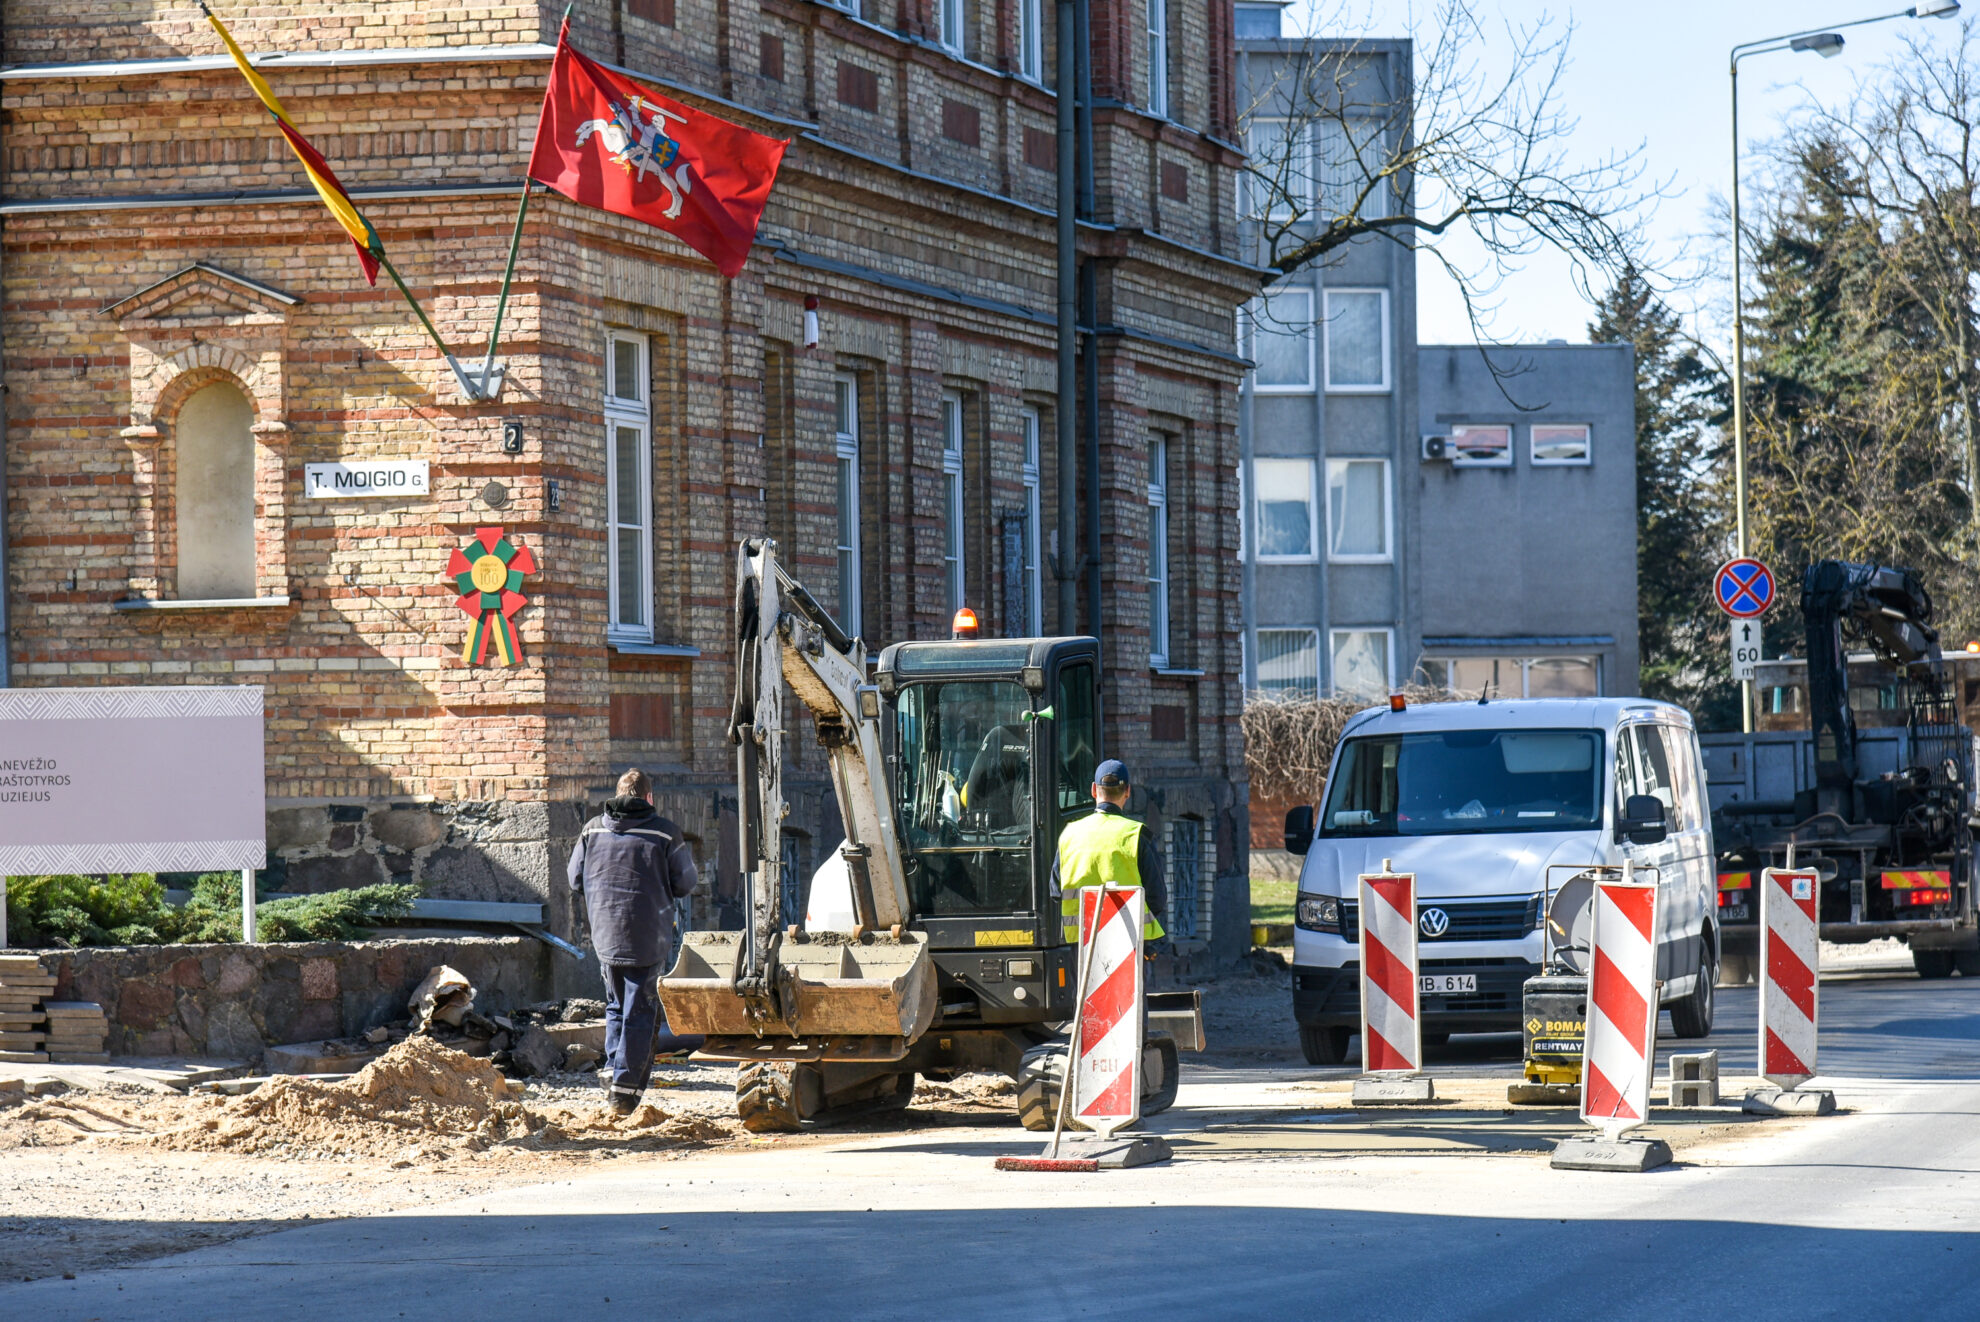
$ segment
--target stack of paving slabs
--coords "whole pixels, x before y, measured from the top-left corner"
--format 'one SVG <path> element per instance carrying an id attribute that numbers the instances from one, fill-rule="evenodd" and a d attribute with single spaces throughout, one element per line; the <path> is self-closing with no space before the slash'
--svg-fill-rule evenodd
<path id="1" fill-rule="evenodd" d="M 0 1063 L 46 1063 L 43 999 L 55 986 L 56 978 L 44 972 L 36 958 L 30 955 L 0 955 Z"/>
<path id="2" fill-rule="evenodd" d="M 105 1064 L 109 1059 L 104 1045 L 107 1033 L 107 1018 L 101 1006 L 92 1002 L 68 1001 L 46 1001 L 43 1006 L 47 1023 L 45 1048 L 50 1062 L 61 1064 Z"/>

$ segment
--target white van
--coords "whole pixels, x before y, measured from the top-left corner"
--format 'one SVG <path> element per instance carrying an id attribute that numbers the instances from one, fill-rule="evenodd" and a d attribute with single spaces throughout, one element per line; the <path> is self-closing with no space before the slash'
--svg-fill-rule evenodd
<path id="1" fill-rule="evenodd" d="M 1316 823 L 1313 808 L 1295 808 L 1286 818 L 1286 848 L 1304 856 L 1294 917 L 1294 1010 L 1306 1059 L 1316 1065 L 1342 1063 L 1358 1024 L 1357 877 L 1390 865 L 1417 878 L 1422 1021 L 1426 1042 L 1440 1042 L 1453 1032 L 1518 1031 L 1524 981 L 1538 972 L 1542 955 L 1541 908 L 1550 867 L 1619 864 L 1626 858 L 1656 872 L 1659 888 L 1658 974 L 1678 1037 L 1703 1037 L 1710 1032 L 1719 955 L 1714 854 L 1701 755 L 1691 717 L 1679 707 L 1636 697 L 1439 703 L 1361 712 L 1344 729 Z M 1556 888 L 1573 873 L 1555 871 Z"/>

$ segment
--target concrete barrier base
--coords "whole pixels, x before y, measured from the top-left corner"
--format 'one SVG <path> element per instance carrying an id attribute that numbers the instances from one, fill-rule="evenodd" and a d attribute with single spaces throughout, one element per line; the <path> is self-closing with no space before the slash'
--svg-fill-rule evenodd
<path id="1" fill-rule="evenodd" d="M 1153 1134 L 1131 1134 L 1102 1139 L 1090 1135 L 1062 1137 L 1055 1157 L 1049 1142 L 1037 1157 L 1002 1156 L 995 1161 L 996 1169 L 1012 1171 L 1083 1172 L 1125 1169 L 1168 1161 L 1174 1156 L 1171 1147 L 1162 1136 Z"/>
<path id="2" fill-rule="evenodd" d="M 1566 1138 L 1555 1149 L 1549 1164 L 1556 1169 L 1631 1172 L 1643 1172 L 1670 1163 L 1673 1154 L 1667 1143 L 1659 1139 L 1627 1138 L 1612 1140 L 1600 1137 Z"/>
<path id="3" fill-rule="evenodd" d="M 1420 1103 L 1434 1101 L 1434 1088 L 1432 1080 L 1426 1076 L 1364 1076 L 1354 1081 L 1351 1100 L 1355 1106 Z"/>
<path id="4" fill-rule="evenodd" d="M 1769 1087 L 1750 1091 L 1745 1097 L 1742 1108 L 1745 1113 L 1770 1116 L 1813 1115 L 1819 1116 L 1833 1114 L 1836 1109 L 1834 1094 L 1830 1090 L 1798 1089 L 1785 1090 Z"/>

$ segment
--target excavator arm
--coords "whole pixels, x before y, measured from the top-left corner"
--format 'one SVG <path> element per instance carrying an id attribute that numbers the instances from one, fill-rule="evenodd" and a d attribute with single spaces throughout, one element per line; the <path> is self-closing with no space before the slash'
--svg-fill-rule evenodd
<path id="1" fill-rule="evenodd" d="M 738 551 L 736 607 L 737 677 L 729 732 L 737 748 L 740 845 L 746 888 L 745 930 L 689 933 L 675 967 L 661 982 L 661 993 L 673 1030 L 748 1041 L 712 1042 L 703 1054 L 730 1054 L 739 1059 L 896 1059 L 934 1018 L 934 977 L 923 935 L 906 930 L 913 916 L 905 867 L 887 789 L 880 739 L 881 694 L 867 682 L 865 651 L 778 562 L 775 541 L 748 538 Z M 850 933 L 806 932 L 784 922 L 784 896 L 802 883 L 786 873 L 783 857 L 783 690 L 787 684 L 813 716 L 820 744 L 827 750 L 845 834 L 841 850 L 851 882 L 856 924 Z"/>

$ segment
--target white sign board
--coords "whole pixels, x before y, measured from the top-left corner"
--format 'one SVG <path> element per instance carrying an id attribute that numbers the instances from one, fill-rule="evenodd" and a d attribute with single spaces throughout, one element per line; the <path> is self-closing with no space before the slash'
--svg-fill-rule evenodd
<path id="1" fill-rule="evenodd" d="M 305 464 L 304 494 L 306 498 L 333 498 L 423 496 L 430 494 L 428 460 L 404 460 L 400 461 L 362 461 Z"/>
<path id="2" fill-rule="evenodd" d="M 1757 621 L 1735 619 L 1731 625 L 1731 670 L 1734 681 L 1753 681 L 1756 673 L 1755 667 L 1761 659 L 1762 629 Z"/>
<path id="3" fill-rule="evenodd" d="M 255 686 L 188 686 L 182 687 L 0 688 L 0 875 L 239 870 L 266 865 L 263 689 Z"/>

